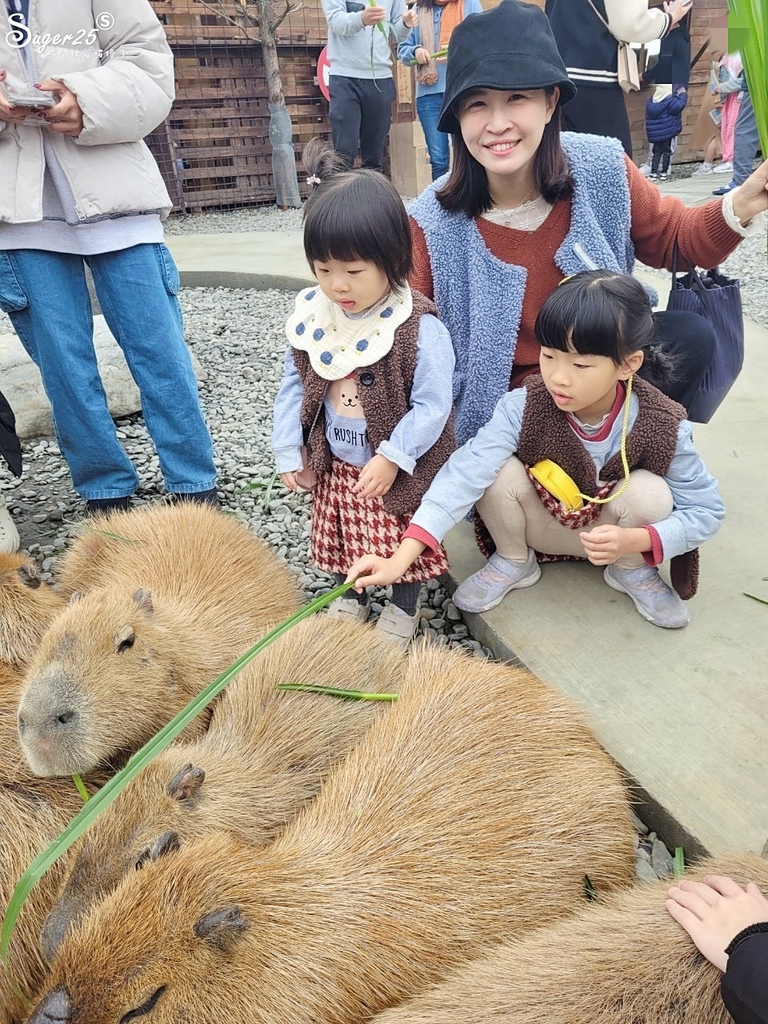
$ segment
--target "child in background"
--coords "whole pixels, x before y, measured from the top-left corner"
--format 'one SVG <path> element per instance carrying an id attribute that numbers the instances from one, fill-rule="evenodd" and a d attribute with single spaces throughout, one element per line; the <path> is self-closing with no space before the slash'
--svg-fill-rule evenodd
<path id="1" fill-rule="evenodd" d="M 604 568 L 605 583 L 629 596 L 642 617 L 661 628 L 682 628 L 690 619 L 681 598 L 661 578 L 657 566 L 666 559 L 692 551 L 716 533 L 725 512 L 715 482 L 694 448 L 685 410 L 636 374 L 661 378 L 668 369 L 666 358 L 655 345 L 654 315 L 641 283 L 631 277 L 597 269 L 568 278 L 545 300 L 534 327 L 541 347 L 540 374 L 501 398 L 490 422 L 451 457 L 425 496 L 396 553 L 390 559 L 367 555 L 352 565 L 347 576 L 359 587 L 395 581 L 425 549 L 432 549 L 475 503 L 497 549 L 486 565 L 459 585 L 452 600 L 463 611 L 482 612 L 497 606 L 510 591 L 534 585 L 541 576 L 536 553 L 583 557 Z M 569 513 L 539 484 L 535 485 L 528 469 L 543 460 L 552 460 L 571 477 L 587 500 L 585 507 Z"/>
<path id="2" fill-rule="evenodd" d="M 687 103 L 687 91 L 683 85 L 674 86 L 666 83 L 657 85 L 652 98 L 646 102 L 646 135 L 652 147 L 650 180 L 667 180 L 672 150 L 672 141 L 682 132 L 682 113 Z"/>
<path id="3" fill-rule="evenodd" d="M 288 344 L 283 378 L 274 407 L 273 448 L 280 478 L 288 488 L 312 487 L 312 560 L 342 583 L 347 565 L 370 549 L 394 553 L 402 533 L 441 465 L 455 448 L 452 409 L 453 350 L 448 332 L 436 317 L 434 304 L 409 288 L 407 281 L 412 262 L 411 235 L 403 202 L 389 180 L 371 169 L 346 170 L 327 145 L 315 140 L 304 148 L 303 162 L 315 189 L 305 205 L 304 250 L 319 285 L 300 291 L 286 329 Z M 406 649 L 420 620 L 417 605 L 421 583 L 448 570 L 445 554 L 438 544 L 404 571 L 376 625 L 379 633 Z M 351 593 L 330 604 L 330 616 L 365 621 L 371 609 L 369 596 Z"/>

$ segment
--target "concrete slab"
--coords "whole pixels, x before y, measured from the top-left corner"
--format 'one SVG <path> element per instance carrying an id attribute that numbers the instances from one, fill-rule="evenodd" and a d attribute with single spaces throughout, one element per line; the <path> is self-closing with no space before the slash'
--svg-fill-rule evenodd
<path id="1" fill-rule="evenodd" d="M 701 589 L 690 605 L 692 623 L 682 631 L 666 632 L 642 621 L 627 598 L 606 588 L 599 569 L 583 563 L 546 565 L 539 585 L 508 597 L 496 611 L 471 618 L 471 628 L 500 658 L 518 657 L 543 679 L 570 694 L 585 707 L 604 746 L 637 782 L 638 793 L 647 802 L 642 813 L 670 844 L 682 843 L 688 852 L 761 851 L 768 838 L 768 745 L 765 741 L 764 681 L 767 663 L 768 607 L 745 596 L 745 592 L 768 600 L 768 554 L 761 484 L 752 480 L 765 463 L 768 429 L 764 393 L 768 380 L 768 331 L 748 322 L 745 370 L 711 424 L 696 427 L 696 443 L 720 482 L 729 516 L 721 532 L 703 551 Z M 300 288 L 311 282 L 298 231 L 168 237 L 186 284 Z M 461 524 L 448 537 L 453 585 L 483 564 L 468 524 Z M 725 174 L 663 182 L 662 192 L 678 195 L 689 205 L 708 201 Z M 638 273 L 659 290 L 659 277 Z"/>

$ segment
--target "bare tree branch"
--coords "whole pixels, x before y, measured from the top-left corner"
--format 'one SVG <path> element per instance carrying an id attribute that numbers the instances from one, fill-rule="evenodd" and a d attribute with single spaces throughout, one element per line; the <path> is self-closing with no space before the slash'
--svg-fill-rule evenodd
<path id="1" fill-rule="evenodd" d="M 278 16 L 277 16 L 273 22 L 273 30 L 277 29 L 288 15 L 300 9 L 304 5 L 300 4 L 292 4 L 289 0 L 285 0 L 285 10 Z"/>
<path id="2" fill-rule="evenodd" d="M 223 4 L 214 0 L 208 3 L 208 0 L 199 0 L 202 6 L 223 19 L 228 23 L 242 32 L 245 37 L 254 42 L 260 42 L 260 39 L 250 34 L 250 27 L 260 28 L 259 18 L 250 12 L 243 9 L 244 16 L 251 22 L 251 26 L 245 25 L 225 12 L 223 9 Z"/>

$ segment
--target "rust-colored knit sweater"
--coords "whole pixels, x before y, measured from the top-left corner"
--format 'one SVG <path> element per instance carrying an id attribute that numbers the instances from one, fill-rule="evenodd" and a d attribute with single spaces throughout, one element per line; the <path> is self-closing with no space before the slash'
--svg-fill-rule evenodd
<path id="1" fill-rule="evenodd" d="M 717 199 L 698 207 L 688 208 L 678 199 L 671 196 L 663 197 L 655 185 L 644 178 L 635 165 L 627 158 L 626 163 L 632 215 L 631 236 L 638 260 L 652 267 L 671 269 L 673 243 L 677 236 L 683 262 L 690 261 L 707 268 L 714 267 L 725 259 L 741 241 L 741 237 L 728 226 L 722 215 L 722 201 Z M 534 323 L 543 302 L 560 281 L 563 275 L 553 260 L 555 254 L 567 235 L 570 225 L 570 201 L 557 202 L 546 220 L 534 233 L 502 227 L 482 217 L 477 219 L 478 230 L 490 252 L 502 261 L 524 267 L 529 270 L 510 386 L 518 386 L 529 372 L 539 367 L 539 346 L 534 333 Z M 432 275 L 425 237 L 421 227 L 411 218 L 414 247 L 414 269 L 410 278 L 411 286 L 431 299 L 434 295 Z"/>

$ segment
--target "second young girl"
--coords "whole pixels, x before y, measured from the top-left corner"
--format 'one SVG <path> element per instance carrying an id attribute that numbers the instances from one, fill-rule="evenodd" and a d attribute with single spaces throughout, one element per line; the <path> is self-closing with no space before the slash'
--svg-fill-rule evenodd
<path id="1" fill-rule="evenodd" d="M 361 587 L 397 579 L 423 550 L 432 550 L 475 503 L 497 549 L 485 566 L 458 586 L 453 601 L 463 611 L 482 612 L 497 606 L 510 591 L 535 585 L 541 574 L 536 553 L 584 558 L 604 568 L 605 583 L 630 597 L 642 617 L 660 628 L 683 628 L 690 619 L 680 596 L 659 576 L 659 563 L 693 552 L 716 532 L 725 514 L 716 483 L 694 448 L 685 410 L 637 374 L 668 374 L 666 359 L 656 347 L 654 316 L 643 287 L 631 277 L 597 269 L 567 278 L 546 300 L 536 321 L 536 336 L 541 346 L 540 375 L 529 377 L 524 387 L 503 395 L 489 423 L 453 455 L 432 484 L 393 557 L 364 556 L 352 565 L 347 576 Z M 568 512 L 529 471 L 548 459 L 566 472 L 587 503 Z M 695 581 L 686 580 L 687 596 L 695 589 Z"/>
<path id="2" fill-rule="evenodd" d="M 300 291 L 285 330 L 288 342 L 283 379 L 274 406 L 273 448 L 278 471 L 286 487 L 312 487 L 312 556 L 314 564 L 343 581 L 349 564 L 369 549 L 393 554 L 408 522 L 436 473 L 454 449 L 452 402 L 453 349 L 448 332 L 436 317 L 434 305 L 406 284 L 411 265 L 411 234 L 403 202 L 389 180 L 373 170 L 344 170 L 326 145 L 309 143 L 302 158 L 315 189 L 305 205 L 304 250 L 319 285 Z M 447 571 L 445 554 L 437 544 L 402 568 L 389 605 L 378 618 L 377 631 L 406 648 L 416 631 L 419 615 L 417 604 L 421 582 Z M 368 595 L 352 593 L 333 602 L 329 615 L 365 621 L 372 606 Z"/>

